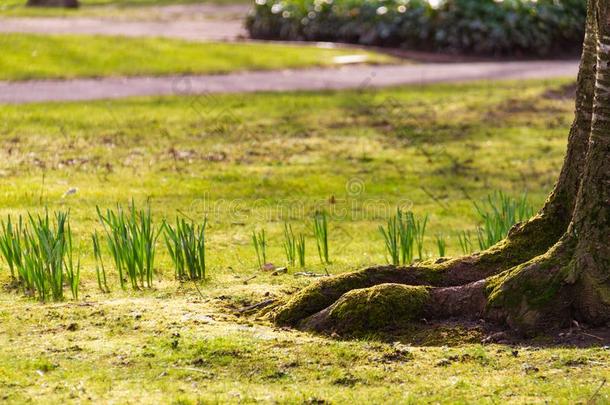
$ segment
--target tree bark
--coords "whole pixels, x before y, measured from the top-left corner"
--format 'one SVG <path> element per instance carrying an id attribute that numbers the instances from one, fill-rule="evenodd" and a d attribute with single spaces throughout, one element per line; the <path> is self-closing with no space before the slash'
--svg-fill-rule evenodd
<path id="1" fill-rule="evenodd" d="M 570 131 L 567 154 L 557 183 L 541 211 L 532 219 L 513 228 L 506 239 L 485 252 L 436 264 L 431 263 L 407 268 L 377 267 L 322 280 L 301 291 L 274 312 L 276 323 L 320 331 L 357 332 L 396 326 L 422 319 L 443 319 L 451 317 L 485 318 L 528 334 L 565 325 L 574 319 L 594 325 L 610 322 L 610 26 L 609 0 L 589 0 L 586 34 L 578 79 L 575 119 Z"/>

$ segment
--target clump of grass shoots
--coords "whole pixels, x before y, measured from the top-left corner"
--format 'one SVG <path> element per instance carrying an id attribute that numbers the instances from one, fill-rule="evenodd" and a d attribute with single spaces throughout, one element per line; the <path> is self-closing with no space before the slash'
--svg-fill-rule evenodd
<path id="1" fill-rule="evenodd" d="M 297 251 L 297 242 L 291 225 L 285 222 L 284 227 L 284 238 L 283 245 L 286 257 L 287 263 L 293 266 L 295 265 Z"/>
<path id="2" fill-rule="evenodd" d="M 18 226 L 12 234 L 14 254 L 20 254 L 19 258 L 13 256 L 13 261 L 20 284 L 26 294 L 32 295 L 44 302 L 49 300 L 60 301 L 64 300 L 64 281 L 66 281 L 70 289 L 73 299 L 78 299 L 80 276 L 80 259 L 74 260 L 75 253 L 73 245 L 72 233 L 69 223 L 69 214 L 65 212 L 55 212 L 53 221 L 46 210 L 45 215 L 34 216 L 30 215 L 27 224 L 19 217 Z"/>
<path id="3" fill-rule="evenodd" d="M 379 226 L 379 230 L 383 237 L 385 242 L 386 249 L 391 259 L 391 263 L 394 265 L 399 265 L 401 257 L 401 249 L 403 245 L 400 237 L 401 235 L 399 222 L 400 220 L 400 209 L 397 215 L 388 219 L 386 228 L 381 225 Z"/>
<path id="4" fill-rule="evenodd" d="M 416 217 L 412 212 L 408 212 L 408 218 L 411 226 L 412 226 L 414 238 L 418 253 L 419 260 L 423 260 L 424 242 L 425 233 L 428 220 L 428 214 L 426 214 L 422 221 Z"/>
<path id="5" fill-rule="evenodd" d="M 152 286 L 154 263 L 156 248 L 156 243 L 161 230 L 154 225 L 150 208 L 137 210 L 133 201 L 127 211 L 118 204 L 116 210 L 108 209 L 103 213 L 100 208 L 96 207 L 99 219 L 104 227 L 108 249 L 111 253 L 115 266 L 119 274 L 121 288 L 125 288 L 126 276 L 134 290 Z"/>
<path id="6" fill-rule="evenodd" d="M 305 255 L 306 251 L 305 236 L 303 233 L 300 233 L 297 238 L 296 241 L 296 249 L 299 261 L 299 266 L 302 268 L 306 267 L 305 266 Z"/>
<path id="7" fill-rule="evenodd" d="M 442 233 L 438 233 L 435 238 L 439 256 L 440 258 L 444 258 L 446 253 L 446 241 L 445 237 Z"/>
<path id="8" fill-rule="evenodd" d="M 98 286 L 101 292 L 106 293 L 110 292 L 107 282 L 106 272 L 101 251 L 101 246 L 98 233 L 94 232 L 92 235 L 93 251 L 96 264 L 96 271 Z"/>
<path id="9" fill-rule="evenodd" d="M 412 212 L 405 212 L 397 208 L 396 221 L 398 226 L 400 246 L 400 257 L 402 264 L 410 264 L 413 262 L 414 240 L 414 228 L 413 223 L 414 217 Z"/>
<path id="10" fill-rule="evenodd" d="M 472 239 L 470 231 L 463 231 L 457 234 L 459 244 L 463 254 L 466 255 L 471 254 L 473 251 L 473 246 Z"/>
<path id="11" fill-rule="evenodd" d="M 166 245 L 175 268 L 175 273 L 176 279 L 181 281 L 188 280 L 201 280 L 205 278 L 206 272 L 206 237 L 207 217 L 202 224 L 197 225 L 193 222 L 188 222 L 184 219 L 176 218 L 176 222 L 175 226 L 164 223 Z"/>
<path id="12" fill-rule="evenodd" d="M 328 264 L 330 264 L 329 255 L 328 232 L 328 224 L 327 215 L 325 211 L 319 211 L 314 215 L 313 222 L 314 238 L 315 236 L 318 251 L 321 262 Z"/>
<path id="13" fill-rule="evenodd" d="M 384 239 L 386 249 L 391 259 L 392 265 L 407 264 L 412 264 L 414 257 L 414 249 L 417 248 L 420 260 L 423 258 L 423 242 L 428 218 L 427 214 L 423 220 L 417 219 L 415 215 L 410 211 L 404 212 L 398 208 L 396 214 L 388 220 L 386 227 L 380 226 L 379 229 Z"/>
<path id="14" fill-rule="evenodd" d="M 10 271 L 11 279 L 16 280 L 17 276 L 17 269 L 22 266 L 23 251 L 22 250 L 21 236 L 23 227 L 23 221 L 20 215 L 17 223 L 13 224 L 10 214 L 6 219 L 6 223 L 3 219 L 0 223 L 0 251 Z"/>
<path id="15" fill-rule="evenodd" d="M 475 203 L 475 208 L 483 225 L 477 227 L 477 238 L 480 250 L 487 249 L 506 237 L 513 226 L 530 218 L 534 213 L 532 205 L 528 202 L 526 193 L 516 199 L 509 196 L 500 191 L 488 195 L 486 201 L 482 204 Z"/>
<path id="16" fill-rule="evenodd" d="M 66 237 L 64 265 L 67 280 L 73 299 L 77 300 L 78 296 L 80 279 L 80 272 L 81 266 L 79 256 L 75 264 L 74 259 L 74 251 L 72 234 L 70 225 L 68 222 L 66 226 L 67 228 Z"/>
<path id="17" fill-rule="evenodd" d="M 253 231 L 252 238 L 253 245 L 256 253 L 259 269 L 262 269 L 267 262 L 266 250 L 267 244 L 266 236 L 264 228 L 258 232 L 255 230 Z"/>

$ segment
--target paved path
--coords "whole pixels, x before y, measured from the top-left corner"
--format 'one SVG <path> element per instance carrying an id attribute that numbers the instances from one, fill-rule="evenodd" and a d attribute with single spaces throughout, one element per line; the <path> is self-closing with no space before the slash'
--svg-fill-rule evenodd
<path id="1" fill-rule="evenodd" d="M 313 90 L 385 87 L 389 86 L 446 82 L 458 82 L 475 80 L 522 79 L 564 77 L 577 77 L 578 61 L 533 61 L 525 62 L 431 64 L 378 66 L 347 66 L 339 68 L 289 70 L 283 71 L 249 72 L 219 75 L 150 77 L 87 79 L 62 81 L 56 80 L 16 82 L 0 82 L 0 103 L 8 103 L 12 104 L 51 101 L 71 101 L 120 98 L 134 96 L 272 91 Z"/>
<path id="2" fill-rule="evenodd" d="M 166 21 L 130 21 L 95 18 L 41 18 L 0 18 L 0 32 L 7 33 L 69 34 L 112 35 L 117 35 L 135 37 L 149 36 L 154 37 L 166 37 L 202 41 L 231 41 L 246 37 L 247 33 L 243 25 L 243 19 L 232 18 L 205 18 L 193 20 L 185 19 Z"/>

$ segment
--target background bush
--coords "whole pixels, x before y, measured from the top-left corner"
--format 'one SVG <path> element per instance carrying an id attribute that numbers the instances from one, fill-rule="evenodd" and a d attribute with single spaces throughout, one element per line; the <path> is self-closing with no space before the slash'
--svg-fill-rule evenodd
<path id="1" fill-rule="evenodd" d="M 256 0 L 255 7 L 247 18 L 246 25 L 252 37 L 262 39 L 271 39 L 344 42 L 368 45 L 397 46 L 418 50 L 493 55 L 551 55 L 578 51 L 583 38 L 586 13 L 586 0 L 580 0 L 443 0 Z"/>

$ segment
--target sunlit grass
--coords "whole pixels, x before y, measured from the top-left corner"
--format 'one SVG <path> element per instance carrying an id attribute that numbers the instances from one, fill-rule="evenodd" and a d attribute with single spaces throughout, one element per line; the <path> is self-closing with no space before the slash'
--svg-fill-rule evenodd
<path id="1" fill-rule="evenodd" d="M 568 81 L 421 86 L 378 91 L 236 95 L 149 98 L 85 103 L 54 103 L 23 106 L 0 106 L 0 216 L 69 209 L 74 242 L 83 246 L 80 301 L 41 305 L 10 288 L 0 291 L 0 402 L 70 401 L 159 403 L 316 402 L 344 403 L 511 402 L 585 403 L 593 397 L 600 403 L 609 402 L 607 389 L 598 389 L 608 374 L 608 350 L 480 345 L 481 334 L 459 328 L 415 336 L 391 336 L 389 342 L 375 340 L 343 341 L 278 329 L 238 311 L 253 304 L 288 296 L 314 280 L 293 273 L 338 274 L 365 266 L 387 263 L 384 240 L 378 229 L 400 206 L 422 219 L 429 214 L 422 247 L 425 258 L 438 257 L 437 235 L 444 234 L 446 257 L 461 254 L 458 233 L 469 230 L 475 239 L 479 218 L 472 202 L 482 202 L 492 189 L 517 197 L 526 189 L 533 206 L 539 208 L 553 185 L 563 160 L 574 101 L 546 97 L 545 92 Z M 206 218 L 206 283 L 177 283 L 171 258 L 160 240 L 152 289 L 121 291 L 111 260 L 105 260 L 109 293 L 100 293 L 90 233 L 103 231 L 94 207 L 113 208 L 117 202 L 128 205 L 132 197 L 139 206 L 149 200 L 152 214 L 157 221 L 183 213 L 199 224 Z M 285 263 L 285 223 L 292 225 L 298 259 L 285 275 L 259 271 L 251 231 L 266 229 L 266 262 Z M 327 211 L 330 264 L 320 263 L 312 222 L 314 213 Z M 0 277 L 3 284 L 10 284 L 10 269 L 2 263 Z M 301 242 L 308 244 L 301 270 Z"/>
<path id="2" fill-rule="evenodd" d="M 334 58 L 343 55 L 366 55 L 368 63 L 380 63 L 397 62 L 393 58 L 372 52 L 353 49 L 332 49 L 309 46 L 258 44 L 198 43 L 172 39 L 95 36 L 18 34 L 0 34 L 0 80 L 50 79 L 91 77 L 154 75 L 211 74 L 250 70 L 262 70 L 324 66 L 335 66 Z M 176 93 L 180 92 L 181 84 L 176 82 Z"/>

